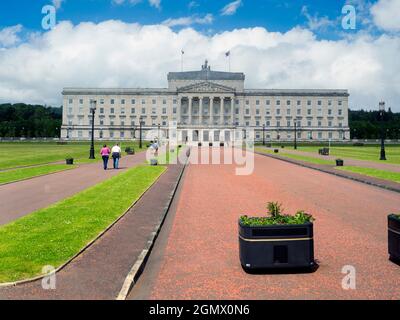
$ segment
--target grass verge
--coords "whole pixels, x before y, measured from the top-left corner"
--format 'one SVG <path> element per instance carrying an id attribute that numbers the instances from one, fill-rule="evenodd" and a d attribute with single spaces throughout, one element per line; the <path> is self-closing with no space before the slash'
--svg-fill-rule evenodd
<path id="1" fill-rule="evenodd" d="M 65 165 L 57 164 L 55 165 L 47 165 L 35 167 L 22 168 L 18 169 L 0 172 L 0 185 L 6 183 L 15 182 L 43 175 L 62 171 L 72 169 L 77 167 Z"/>
<path id="2" fill-rule="evenodd" d="M 361 167 L 353 166 L 347 166 L 343 167 L 336 167 L 336 169 L 352 172 L 368 176 L 400 183 L 400 174 L 399 172 L 395 172 L 377 169 Z"/>
<path id="3" fill-rule="evenodd" d="M 281 152 L 282 149 L 280 149 L 280 153 L 276 154 L 270 149 L 266 149 L 262 147 L 256 147 L 255 150 L 257 152 L 269 154 L 274 154 L 282 157 L 289 158 L 294 160 L 298 160 L 310 163 L 325 165 L 334 165 L 335 163 L 334 161 L 321 159 L 317 158 L 311 157 L 295 154 Z"/>
<path id="4" fill-rule="evenodd" d="M 37 211 L 5 226 L 0 227 L 0 282 L 10 282 L 30 278 L 41 274 L 43 266 L 50 265 L 57 268 L 71 258 L 100 233 L 123 214 L 151 185 L 167 168 L 160 166 L 156 167 L 144 166 L 138 166 L 122 173 L 99 184 L 51 206 Z"/>

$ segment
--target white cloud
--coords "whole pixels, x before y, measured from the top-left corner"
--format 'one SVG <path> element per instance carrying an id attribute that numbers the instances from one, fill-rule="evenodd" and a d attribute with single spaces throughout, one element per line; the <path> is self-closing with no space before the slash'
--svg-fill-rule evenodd
<path id="1" fill-rule="evenodd" d="M 111 0 L 111 3 L 115 5 L 122 5 L 126 3 L 127 3 L 134 6 L 142 2 L 142 0 Z M 150 5 L 159 9 L 161 8 L 160 3 L 161 5 L 161 0 L 149 0 L 149 3 Z"/>
<path id="2" fill-rule="evenodd" d="M 327 16 L 321 17 L 320 18 L 317 14 L 313 16 L 308 12 L 307 6 L 303 6 L 301 10 L 301 12 L 307 19 L 307 24 L 310 30 L 314 31 L 321 30 L 325 30 L 330 27 L 334 27 L 336 23 L 335 21 L 330 20 Z"/>
<path id="3" fill-rule="evenodd" d="M 2 46 L 6 47 L 14 45 L 20 41 L 20 39 L 18 35 L 22 30 L 22 25 L 14 25 L 16 26 L 7 27 L 1 30 L 0 31 L 0 47 Z"/>
<path id="4" fill-rule="evenodd" d="M 235 14 L 238 8 L 242 5 L 242 1 L 240 0 L 236 0 L 226 5 L 221 11 L 221 15 L 231 15 Z"/>
<path id="5" fill-rule="evenodd" d="M 185 48 L 185 70 L 199 70 L 205 58 L 209 59 L 212 70 L 228 70 L 225 52 L 230 49 L 232 70 L 246 73 L 246 88 L 344 88 L 350 90 L 350 107 L 355 108 L 376 108 L 380 99 L 384 99 L 393 110 L 400 111 L 400 60 L 397 55 L 400 50 L 400 36 L 384 35 L 375 37 L 360 34 L 348 39 L 335 41 L 319 40 L 309 29 L 295 28 L 285 33 L 270 32 L 263 28 L 238 29 L 217 34 L 206 35 L 189 28 L 175 31 L 164 25 L 152 25 L 144 26 L 111 20 L 100 23 L 81 23 L 75 26 L 68 22 L 62 22 L 51 31 L 29 37 L 27 42 L 22 43 L 14 42 L 13 46 L 0 50 L 0 101 L 42 103 L 61 105 L 61 89 L 66 86 L 89 87 L 167 87 L 166 75 L 170 71 L 180 71 L 181 48 Z"/>
<path id="6" fill-rule="evenodd" d="M 183 26 L 188 26 L 196 24 L 211 24 L 213 21 L 213 16 L 212 14 L 208 14 L 203 17 L 193 16 L 176 18 L 174 19 L 169 19 L 165 20 L 162 24 L 168 26 L 168 27 Z"/>
<path id="7" fill-rule="evenodd" d="M 383 30 L 393 32 L 400 32 L 400 0 L 380 0 L 371 7 L 370 11 L 374 22 L 377 27 Z"/>
<path id="8" fill-rule="evenodd" d="M 149 0 L 149 4 L 154 7 L 158 9 L 162 8 L 161 7 L 161 0 Z"/>

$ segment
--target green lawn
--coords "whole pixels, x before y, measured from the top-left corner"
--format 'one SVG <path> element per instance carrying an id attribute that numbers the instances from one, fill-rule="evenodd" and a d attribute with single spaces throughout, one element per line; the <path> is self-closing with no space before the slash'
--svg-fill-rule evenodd
<path id="1" fill-rule="evenodd" d="M 75 166 L 66 165 L 58 164 L 53 165 L 46 165 L 34 167 L 30 167 L 11 170 L 4 171 L 0 171 L 0 185 L 3 184 L 22 180 L 47 174 L 66 170 L 75 168 Z"/>
<path id="2" fill-rule="evenodd" d="M 25 279 L 40 275 L 44 265 L 60 266 L 73 256 L 108 226 L 123 214 L 151 185 L 166 169 L 162 166 L 152 167 L 147 165 L 133 168 L 73 196 L 44 209 L 39 210 L 33 213 L 7 225 L 0 227 L 0 282 L 7 282 Z"/>
<path id="3" fill-rule="evenodd" d="M 25 166 L 44 164 L 53 162 L 62 161 L 68 156 L 70 156 L 77 159 L 77 163 L 82 163 L 88 161 L 90 146 L 90 142 L 70 142 L 66 145 L 59 145 L 55 142 L 15 142 L 11 143 L 7 142 L 0 142 L 0 170 Z M 127 141 L 120 144 L 123 151 L 124 151 L 126 147 L 131 146 L 138 150 L 138 142 Z M 104 142 L 97 142 L 95 145 L 96 155 L 97 159 L 100 159 L 99 154 L 101 148 L 104 143 L 108 143 L 109 147 L 112 143 Z"/>
<path id="4" fill-rule="evenodd" d="M 334 161 L 321 159 L 317 158 L 300 155 L 296 154 L 288 153 L 281 152 L 285 149 L 279 149 L 279 153 L 277 154 L 274 153 L 273 150 L 264 148 L 262 147 L 255 147 L 256 152 L 272 154 L 279 155 L 279 156 L 291 159 L 298 160 L 302 161 L 316 164 L 329 165 L 334 165 L 335 163 Z"/>
<path id="5" fill-rule="evenodd" d="M 339 167 L 335 168 L 340 170 L 353 172 L 368 176 L 396 182 L 400 184 L 400 173 L 370 168 L 359 167 L 351 166 L 346 166 L 344 167 Z"/>
<path id="6" fill-rule="evenodd" d="M 380 154 L 380 145 L 367 145 L 358 147 L 354 146 L 338 146 L 332 145 L 330 155 L 337 157 L 350 158 L 384 163 L 379 160 Z M 386 149 L 386 155 L 387 161 L 384 162 L 387 163 L 396 164 L 400 165 L 400 145 L 387 145 L 385 149 Z M 305 145 L 299 146 L 298 150 L 301 151 L 311 152 L 317 154 L 319 149 L 323 147 L 328 147 L 328 144 L 321 146 L 309 145 Z M 293 149 L 292 145 L 286 147 Z"/>

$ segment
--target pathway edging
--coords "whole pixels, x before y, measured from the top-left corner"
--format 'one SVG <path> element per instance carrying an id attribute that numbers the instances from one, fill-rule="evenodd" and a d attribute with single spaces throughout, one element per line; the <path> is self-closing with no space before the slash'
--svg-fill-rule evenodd
<path id="1" fill-rule="evenodd" d="M 254 152 L 256 154 L 269 157 L 286 162 L 315 170 L 333 175 L 344 178 L 359 182 L 377 187 L 396 192 L 400 194 L 400 185 L 398 188 L 394 187 L 381 183 L 375 182 L 371 180 L 362 179 L 362 175 L 354 173 L 352 174 L 357 175 L 361 177 L 347 175 L 343 172 L 330 170 L 327 170 L 317 165 L 312 165 L 302 161 L 283 157 L 271 154 L 264 153 L 260 152 Z M 379 178 L 374 178 L 377 179 Z"/>
<path id="2" fill-rule="evenodd" d="M 116 299 L 117 300 L 126 300 L 127 297 L 133 286 L 142 272 L 149 257 L 159 234 L 167 216 L 170 208 L 182 179 L 185 170 L 188 162 L 188 158 L 186 158 L 186 161 L 180 173 L 176 183 L 171 193 L 167 204 L 164 209 L 164 212 L 159 222 L 152 233 L 151 238 L 148 242 L 146 247 L 142 251 L 125 279 L 124 283 Z"/>

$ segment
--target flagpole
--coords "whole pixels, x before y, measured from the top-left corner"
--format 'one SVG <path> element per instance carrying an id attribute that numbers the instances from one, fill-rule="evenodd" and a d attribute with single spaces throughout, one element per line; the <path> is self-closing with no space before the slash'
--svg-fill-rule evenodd
<path id="1" fill-rule="evenodd" d="M 183 72 L 183 66 L 184 52 L 185 51 L 181 50 L 181 72 Z"/>

